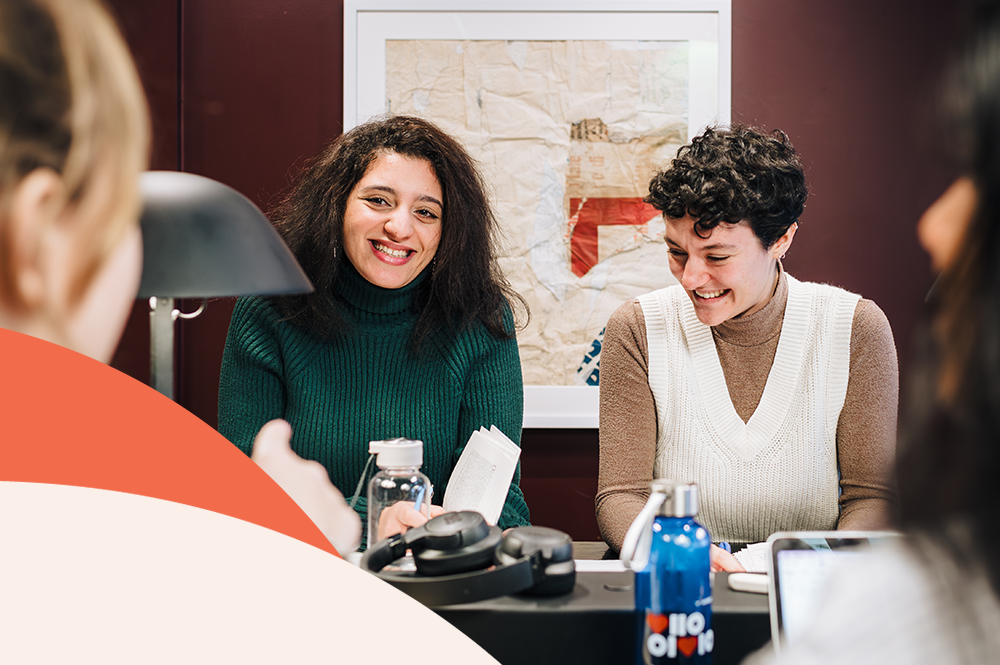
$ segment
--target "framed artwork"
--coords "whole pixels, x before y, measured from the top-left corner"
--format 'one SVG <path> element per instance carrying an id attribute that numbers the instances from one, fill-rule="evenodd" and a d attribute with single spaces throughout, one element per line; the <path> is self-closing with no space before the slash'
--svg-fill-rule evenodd
<path id="1" fill-rule="evenodd" d="M 518 335 L 525 386 L 525 427 L 598 427 L 600 349 L 604 326 L 615 307 L 638 295 L 675 283 L 668 269 L 659 213 L 643 201 L 651 173 L 671 159 L 678 148 L 708 125 L 729 124 L 731 99 L 731 0 L 646 1 L 482 0 L 427 1 L 345 0 L 344 129 L 386 112 L 427 117 L 460 140 L 481 165 L 504 229 L 502 263 L 509 280 L 530 305 L 531 321 Z"/>

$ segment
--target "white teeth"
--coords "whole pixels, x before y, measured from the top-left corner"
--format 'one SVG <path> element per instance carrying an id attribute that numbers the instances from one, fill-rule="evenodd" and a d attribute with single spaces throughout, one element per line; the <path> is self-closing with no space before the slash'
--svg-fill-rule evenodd
<path id="1" fill-rule="evenodd" d="M 379 251 L 394 258 L 406 258 L 409 254 L 409 250 L 397 250 L 391 249 L 377 242 L 373 241 L 373 246 Z"/>
<path id="2" fill-rule="evenodd" d="M 725 293 L 725 289 L 713 292 L 704 292 L 694 291 L 699 297 L 708 299 L 718 297 Z"/>

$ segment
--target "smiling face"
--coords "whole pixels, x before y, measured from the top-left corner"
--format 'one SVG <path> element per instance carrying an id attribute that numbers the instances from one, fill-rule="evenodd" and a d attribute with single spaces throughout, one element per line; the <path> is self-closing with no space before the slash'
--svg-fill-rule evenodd
<path id="1" fill-rule="evenodd" d="M 442 189 L 429 161 L 391 153 L 377 157 L 349 195 L 344 216 L 344 248 L 351 263 L 368 282 L 384 288 L 398 289 L 412 282 L 434 258 L 441 238 L 441 223 L 444 207 Z"/>
<path id="2" fill-rule="evenodd" d="M 666 219 L 664 238 L 667 244 L 671 271 L 687 292 L 694 306 L 697 317 L 704 325 L 714 326 L 736 317 L 758 311 L 768 302 L 773 294 L 777 281 L 776 260 L 786 252 L 792 241 L 797 225 L 793 224 L 783 236 L 771 247 L 765 250 L 747 222 L 732 224 L 721 223 L 704 239 L 695 233 L 694 220 L 688 217 L 678 219 Z"/>

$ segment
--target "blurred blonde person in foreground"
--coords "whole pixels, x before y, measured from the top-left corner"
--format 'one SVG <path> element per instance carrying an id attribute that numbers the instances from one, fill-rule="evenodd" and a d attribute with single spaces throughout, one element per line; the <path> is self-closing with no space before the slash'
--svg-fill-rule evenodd
<path id="1" fill-rule="evenodd" d="M 142 262 L 142 247 L 138 219 L 141 206 L 137 178 L 148 162 L 149 128 L 148 111 L 135 68 L 115 24 L 100 4 L 93 0 L 0 0 L 0 326 L 56 343 L 106 363 L 111 359 L 137 292 Z M 291 433 L 287 423 L 276 421 L 263 426 L 255 442 L 254 459 L 292 496 L 340 551 L 354 550 L 360 540 L 360 523 L 318 464 L 299 459 L 288 446 Z"/>

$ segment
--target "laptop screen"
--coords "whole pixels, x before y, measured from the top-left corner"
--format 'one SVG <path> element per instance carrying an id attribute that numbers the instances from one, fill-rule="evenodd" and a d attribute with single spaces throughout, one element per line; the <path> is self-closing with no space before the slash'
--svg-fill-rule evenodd
<path id="1" fill-rule="evenodd" d="M 773 642 L 779 651 L 782 643 L 792 643 L 809 623 L 814 614 L 822 605 L 825 588 L 831 576 L 839 567 L 856 562 L 898 537 L 897 534 L 886 532 L 829 532 L 797 532 L 777 533 L 768 539 L 770 572 L 770 610 Z"/>

